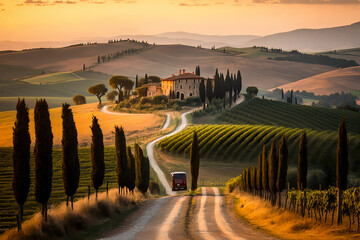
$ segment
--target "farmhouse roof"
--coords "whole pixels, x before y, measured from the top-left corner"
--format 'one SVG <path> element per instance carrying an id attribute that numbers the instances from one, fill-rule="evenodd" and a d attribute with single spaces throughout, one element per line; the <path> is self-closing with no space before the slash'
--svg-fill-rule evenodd
<path id="1" fill-rule="evenodd" d="M 182 73 L 178 75 L 173 75 L 173 76 L 166 78 L 160 80 L 162 81 L 173 81 L 178 80 L 195 79 L 204 79 L 206 78 L 197 75 L 193 73 Z"/>

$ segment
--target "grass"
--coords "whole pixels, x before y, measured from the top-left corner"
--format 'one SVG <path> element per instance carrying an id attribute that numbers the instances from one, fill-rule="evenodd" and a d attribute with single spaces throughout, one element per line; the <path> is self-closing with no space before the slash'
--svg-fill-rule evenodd
<path id="1" fill-rule="evenodd" d="M 35 84 L 44 85 L 57 83 L 64 82 L 69 82 L 73 81 L 86 80 L 76 75 L 71 72 L 58 72 L 60 73 L 56 73 L 46 74 L 42 75 L 24 79 L 23 81 L 31 84 Z"/>
<path id="2" fill-rule="evenodd" d="M 331 240 L 340 239 L 358 239 L 360 235 L 358 232 L 350 230 L 345 225 L 341 226 L 333 225 L 331 227 L 329 223 L 320 223 L 310 219 L 301 217 L 295 213 L 280 209 L 276 207 L 272 207 L 270 203 L 256 196 L 241 192 L 235 192 L 232 194 L 226 196 L 234 199 L 234 210 L 237 216 L 248 222 L 256 228 L 261 229 L 281 239 L 327 239 Z"/>
<path id="3" fill-rule="evenodd" d="M 12 148 L 0 148 L 0 192 L 1 196 L 0 203 L 0 233 L 9 228 L 16 227 L 16 216 L 18 207 L 13 196 L 12 185 Z M 53 149 L 53 168 L 52 191 L 51 196 L 49 200 L 50 208 L 53 208 L 67 199 L 63 189 L 62 176 L 62 150 L 58 149 Z M 90 148 L 79 148 L 80 174 L 80 180 L 79 187 L 75 196 L 75 201 L 87 195 L 88 191 L 88 186 L 91 185 L 91 171 Z M 105 175 L 103 184 L 100 189 L 100 191 L 106 191 L 106 183 L 109 182 L 109 188 L 117 188 L 116 175 L 115 166 L 116 168 L 115 151 L 114 146 L 105 147 Z M 36 213 L 40 211 L 40 205 L 35 201 L 34 194 L 34 181 L 33 177 L 34 171 L 34 159 L 32 153 L 30 162 L 31 168 L 31 184 L 28 199 L 24 206 L 24 215 L 25 220 L 29 219 Z M 156 180 L 157 178 L 156 174 L 152 171 L 150 173 L 150 178 Z M 93 187 L 90 192 L 94 192 Z"/>

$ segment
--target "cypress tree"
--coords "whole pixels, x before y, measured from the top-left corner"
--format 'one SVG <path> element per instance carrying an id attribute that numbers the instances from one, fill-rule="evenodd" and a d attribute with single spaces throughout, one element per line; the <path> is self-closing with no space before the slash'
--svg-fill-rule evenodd
<path id="1" fill-rule="evenodd" d="M 283 135 L 280 141 L 279 146 L 279 162 L 277 179 L 276 186 L 277 186 L 277 190 L 279 193 L 279 206 L 281 206 L 281 193 L 283 189 L 284 189 L 286 185 L 286 181 L 288 165 L 288 152 L 286 140 L 285 136 Z"/>
<path id="2" fill-rule="evenodd" d="M 233 81 L 234 80 L 230 79 L 229 84 L 229 107 L 231 107 L 232 103 L 232 98 L 233 84 L 232 85 Z"/>
<path id="3" fill-rule="evenodd" d="M 255 191 L 257 188 L 257 171 L 256 167 L 250 167 L 251 175 L 251 188 Z"/>
<path id="4" fill-rule="evenodd" d="M 238 83 L 237 88 L 237 94 L 239 95 L 242 89 L 242 77 L 239 69 L 237 73 L 237 78 L 236 78 Z"/>
<path id="5" fill-rule="evenodd" d="M 291 89 L 290 96 L 290 102 L 292 105 L 293 101 L 293 89 Z"/>
<path id="6" fill-rule="evenodd" d="M 258 158 L 259 164 L 259 165 L 256 178 L 257 178 L 257 189 L 259 192 L 259 194 L 262 189 L 262 154 L 260 153 Z"/>
<path id="7" fill-rule="evenodd" d="M 206 94 L 204 80 L 201 80 L 199 87 L 199 90 L 200 98 L 203 103 L 203 110 L 205 110 L 205 106 Z"/>
<path id="8" fill-rule="evenodd" d="M 211 104 L 212 99 L 213 95 L 212 80 L 210 79 L 208 79 L 206 83 L 206 95 L 208 99 L 208 102 Z"/>
<path id="9" fill-rule="evenodd" d="M 67 206 L 69 198 L 71 199 L 71 207 L 73 210 L 73 197 L 77 190 L 79 185 L 80 171 L 79 161 L 78 156 L 78 148 L 77 131 L 73 116 L 72 110 L 70 109 L 70 105 L 65 103 L 62 106 L 63 131 L 62 141 L 63 155 L 62 167 L 63 183 L 65 192 L 67 196 Z"/>
<path id="10" fill-rule="evenodd" d="M 234 95 L 234 103 L 236 103 L 237 97 L 237 82 L 236 75 L 234 75 L 234 78 L 232 82 L 233 89 Z"/>
<path id="11" fill-rule="evenodd" d="M 128 187 L 129 191 L 133 191 L 133 190 L 135 187 L 135 158 L 131 151 L 131 147 L 129 146 L 127 146 L 127 151 L 128 169 L 128 180 L 127 189 Z"/>
<path id="12" fill-rule="evenodd" d="M 126 153 L 127 149 L 126 148 L 126 140 L 123 128 L 121 127 L 115 126 L 115 142 L 116 162 L 116 166 L 117 180 L 119 191 L 119 195 L 120 193 L 120 189 L 122 189 L 127 186 L 128 176 L 127 177 L 128 171 L 128 161 Z"/>
<path id="13" fill-rule="evenodd" d="M 148 84 L 148 77 L 146 73 L 145 75 L 145 79 L 144 84 Z"/>
<path id="14" fill-rule="evenodd" d="M 147 192 L 149 182 L 147 179 L 147 163 L 142 150 L 136 142 L 135 145 L 135 174 L 136 176 L 135 185 L 138 189 L 140 191 L 144 194 Z"/>
<path id="15" fill-rule="evenodd" d="M 190 159 L 191 177 L 192 175 L 191 182 L 191 190 L 194 191 L 197 189 L 197 183 L 199 172 L 200 160 L 198 144 L 197 134 L 195 131 L 193 134 L 193 138 L 191 147 L 190 152 Z"/>
<path id="16" fill-rule="evenodd" d="M 219 88 L 221 88 L 219 80 L 220 78 L 218 71 L 218 69 L 216 69 L 216 71 L 214 81 L 214 97 L 217 99 L 221 98 L 220 97 L 220 93 L 221 89 Z"/>
<path id="17" fill-rule="evenodd" d="M 16 106 L 17 113 L 16 118 L 13 129 L 13 175 L 12 184 L 13 192 L 15 199 L 19 206 L 18 219 L 18 230 L 21 230 L 21 224 L 23 217 L 23 206 L 27 199 L 29 191 L 30 185 L 30 148 L 31 140 L 29 130 L 29 110 L 25 103 L 25 99 L 21 100 L 20 101 L 20 97 Z"/>
<path id="18" fill-rule="evenodd" d="M 35 138 L 36 136 L 34 152 L 35 160 L 35 177 L 34 192 L 35 198 L 38 203 L 42 204 L 42 215 L 47 222 L 47 203 L 51 193 L 52 183 L 52 166 L 53 168 L 52 160 L 52 156 L 53 136 L 52 132 L 49 112 L 47 103 L 45 99 L 41 99 L 36 101 L 34 112 L 35 128 Z"/>
<path id="19" fill-rule="evenodd" d="M 263 144 L 262 159 L 262 187 L 265 192 L 269 191 L 269 185 L 268 168 L 268 164 L 266 152 L 266 146 L 267 145 Z"/>
<path id="20" fill-rule="evenodd" d="M 149 159 L 148 157 L 144 157 L 143 159 L 144 165 L 143 171 L 144 181 L 144 187 L 146 190 L 146 192 L 149 186 L 150 180 L 150 166 Z"/>
<path id="21" fill-rule="evenodd" d="M 247 175 L 246 173 L 247 178 L 246 182 L 247 180 L 247 188 L 250 193 L 251 189 L 251 176 L 250 165 L 247 170 Z"/>
<path id="22" fill-rule="evenodd" d="M 200 76 L 201 74 L 200 70 L 200 66 L 198 66 L 198 74 L 196 74 Z"/>
<path id="23" fill-rule="evenodd" d="M 92 184 L 96 192 L 96 201 L 97 199 L 97 195 L 99 187 L 103 184 L 104 175 L 105 173 L 104 152 L 103 136 L 102 131 L 99 124 L 98 123 L 98 119 L 94 116 L 93 115 L 91 129 L 92 133 L 91 154 L 92 170 L 91 174 Z"/>
<path id="24" fill-rule="evenodd" d="M 338 196 L 338 222 L 337 220 L 338 225 L 342 224 L 342 192 L 347 189 L 348 167 L 349 169 L 348 155 L 347 132 L 345 123 L 345 119 L 343 119 L 340 124 L 338 134 L 338 138 L 337 155 L 336 174 L 337 178 Z"/>
<path id="25" fill-rule="evenodd" d="M 281 91 L 281 97 L 284 101 L 284 92 L 282 88 Z"/>
<path id="26" fill-rule="evenodd" d="M 301 190 L 306 189 L 307 185 L 307 146 L 306 133 L 303 133 L 300 138 L 299 150 L 298 159 L 298 167 L 297 182 L 297 186 L 299 190 Z"/>
<path id="27" fill-rule="evenodd" d="M 275 139 L 273 139 L 270 150 L 269 157 L 269 187 L 272 197 L 271 195 L 272 204 L 274 204 L 276 200 L 276 194 L 277 190 L 276 185 L 277 180 L 278 164 L 278 160 L 276 156 L 276 143 Z"/>
<path id="28" fill-rule="evenodd" d="M 136 74 L 135 88 L 135 89 L 138 88 L 138 75 Z"/>

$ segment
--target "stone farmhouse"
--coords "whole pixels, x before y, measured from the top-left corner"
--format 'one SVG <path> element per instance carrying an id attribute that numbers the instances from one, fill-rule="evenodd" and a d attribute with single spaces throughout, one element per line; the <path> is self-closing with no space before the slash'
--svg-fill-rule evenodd
<path id="1" fill-rule="evenodd" d="M 161 79 L 161 84 L 162 94 L 168 96 L 169 96 L 171 92 L 174 94 L 175 98 L 183 100 L 189 97 L 193 96 L 198 97 L 199 95 L 199 87 L 201 80 L 206 80 L 206 79 L 193 73 L 186 73 L 184 68 L 183 70 L 179 70 L 179 75 L 174 75 L 174 74 L 170 77 L 163 79 Z"/>
<path id="2" fill-rule="evenodd" d="M 154 83 L 150 83 L 143 85 L 148 87 L 147 92 L 147 97 L 152 97 L 158 95 L 163 95 L 162 90 L 161 84 L 160 82 L 156 82 Z"/>

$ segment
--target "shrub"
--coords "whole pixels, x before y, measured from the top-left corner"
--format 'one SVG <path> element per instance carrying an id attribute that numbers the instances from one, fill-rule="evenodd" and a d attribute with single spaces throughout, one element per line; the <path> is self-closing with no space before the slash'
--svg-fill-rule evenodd
<path id="1" fill-rule="evenodd" d="M 152 102 L 155 104 L 163 104 L 168 103 L 168 99 L 167 96 L 163 95 L 157 95 L 156 97 L 155 95 L 152 99 Z"/>
<path id="2" fill-rule="evenodd" d="M 200 97 L 189 97 L 185 100 L 185 104 L 188 106 L 196 106 L 201 105 L 201 101 Z"/>
<path id="3" fill-rule="evenodd" d="M 141 104 L 147 104 L 147 103 L 151 104 L 152 103 L 152 99 L 151 98 L 143 97 L 142 97 L 140 101 Z"/>
<path id="4" fill-rule="evenodd" d="M 76 105 L 86 104 L 86 100 L 85 96 L 77 94 L 75 95 L 74 95 L 73 99 L 73 103 Z"/>
<path id="5" fill-rule="evenodd" d="M 149 184 L 149 188 L 150 192 L 152 195 L 156 195 L 160 194 L 160 188 L 159 184 L 155 181 L 154 180 L 150 180 Z"/>

